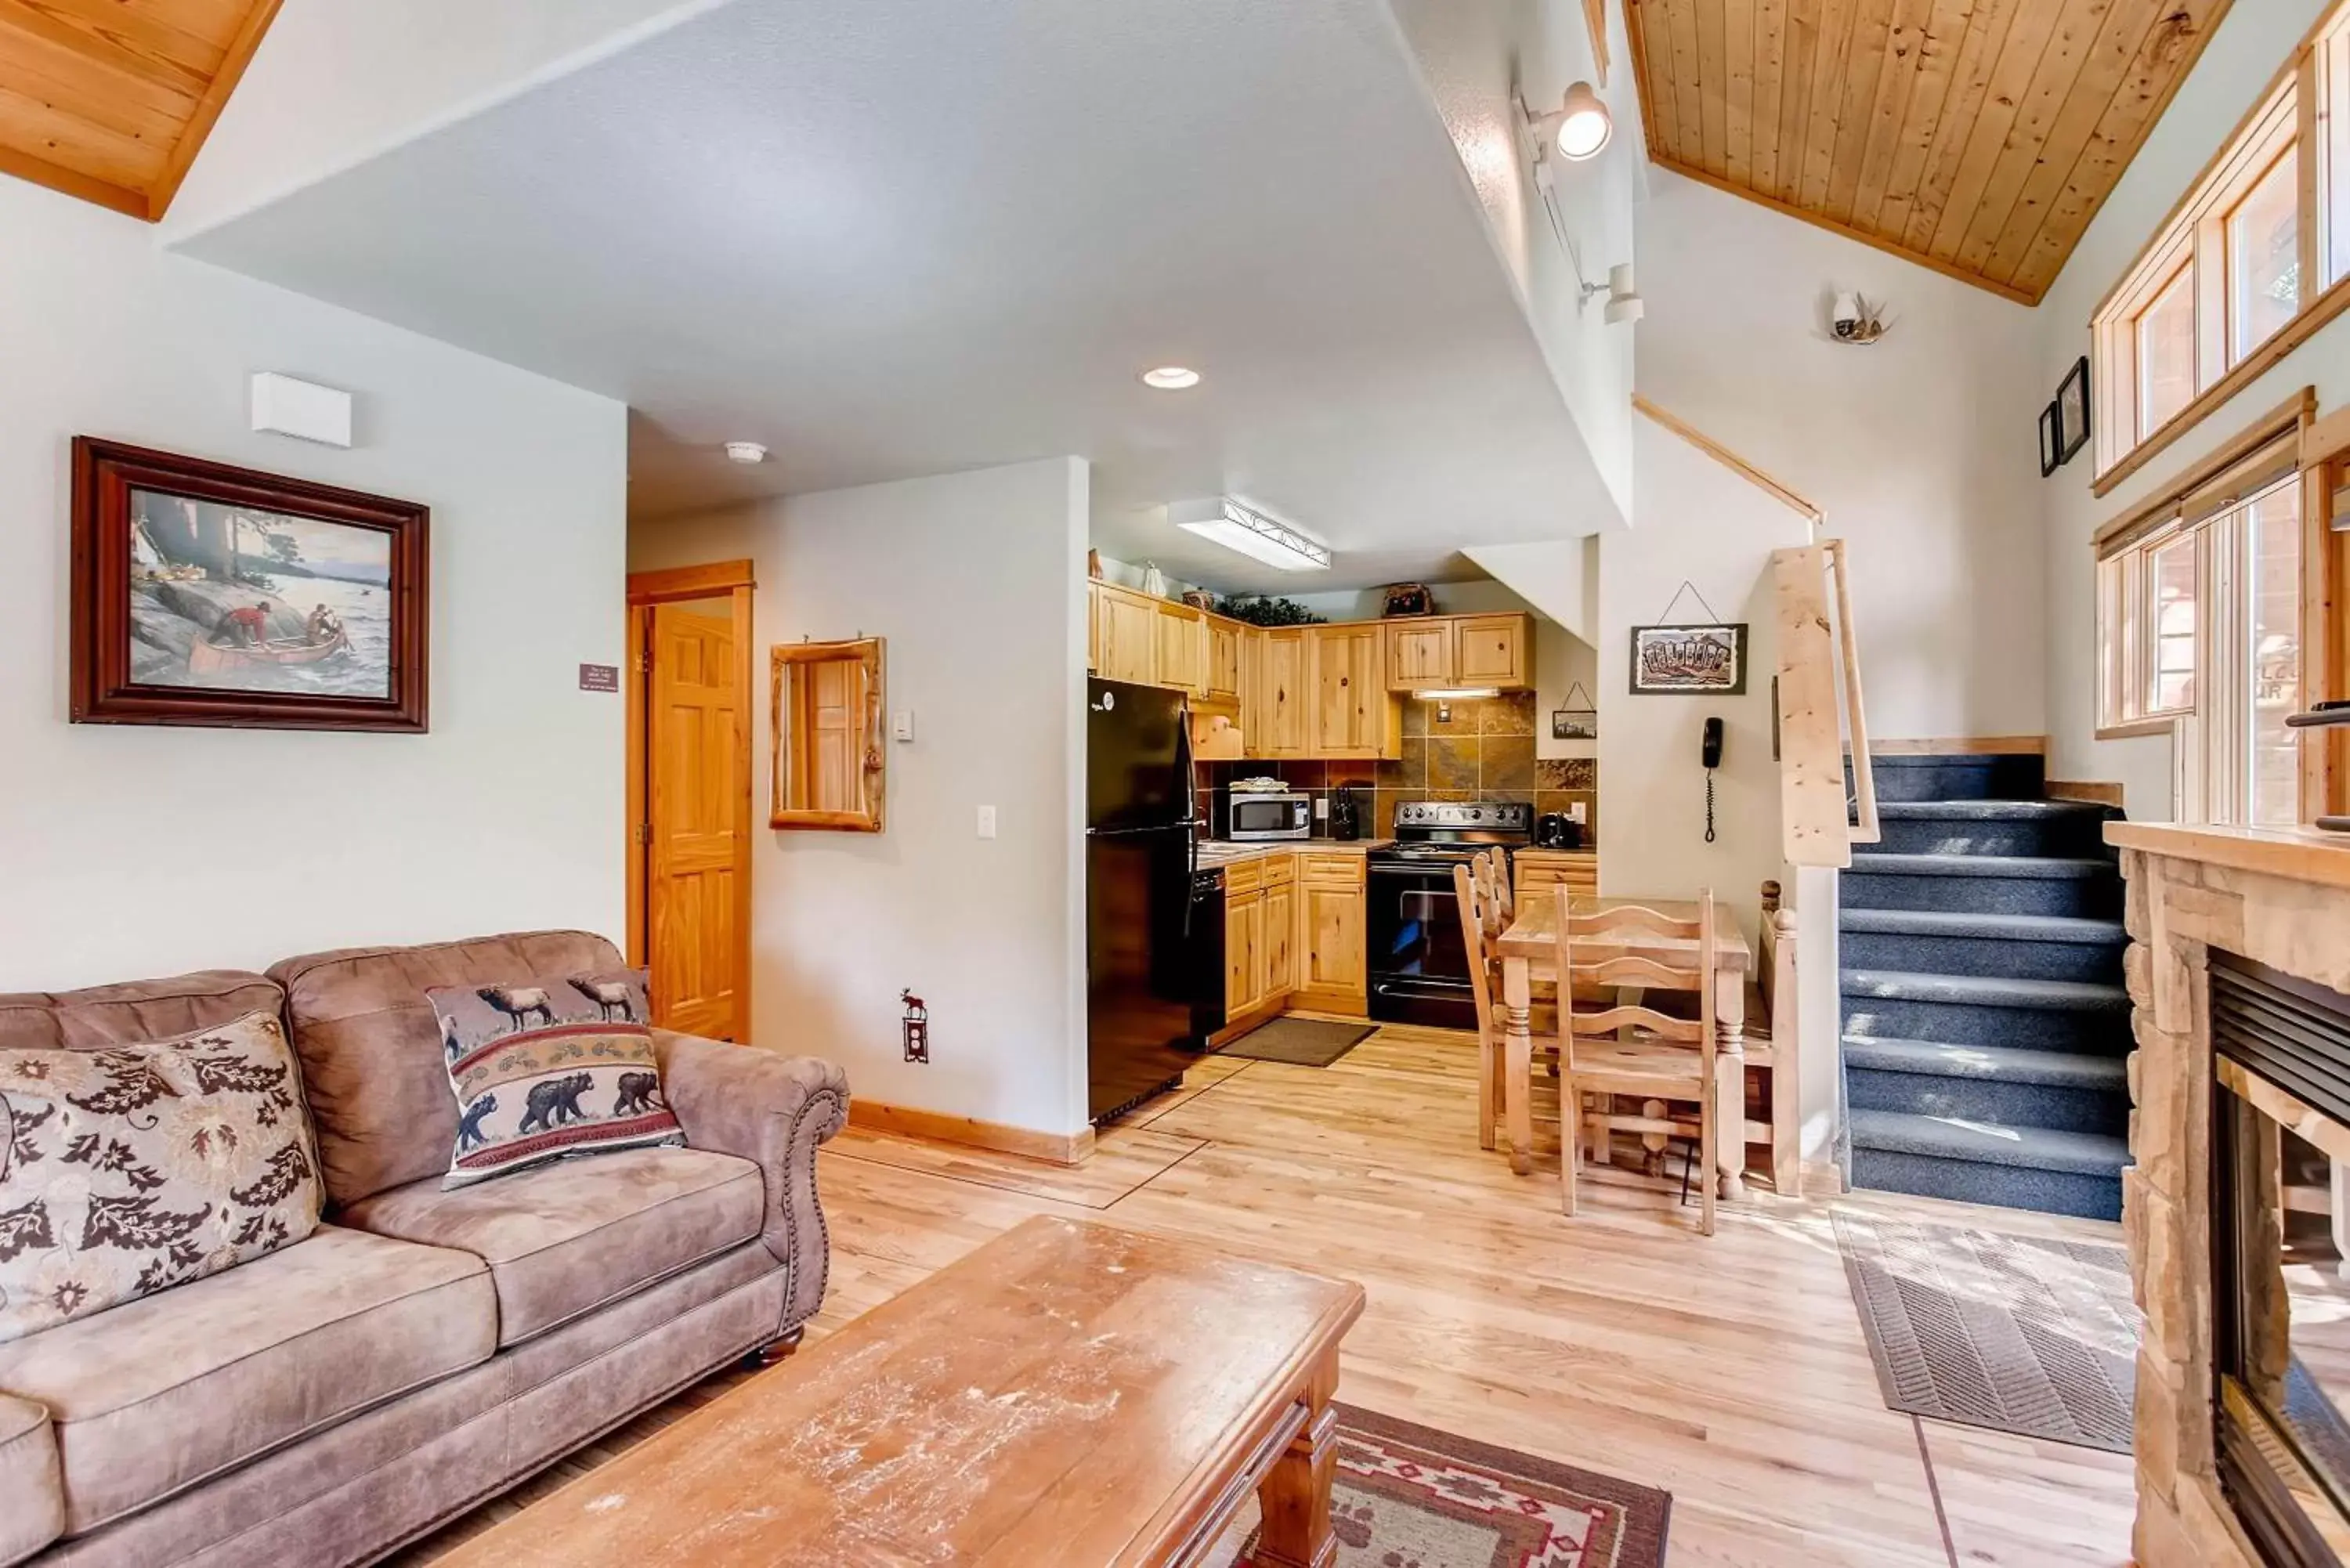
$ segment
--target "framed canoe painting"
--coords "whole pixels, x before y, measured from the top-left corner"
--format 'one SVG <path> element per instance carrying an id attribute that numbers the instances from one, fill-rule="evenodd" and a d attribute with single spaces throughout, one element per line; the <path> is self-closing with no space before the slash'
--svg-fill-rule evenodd
<path id="1" fill-rule="evenodd" d="M 75 440 L 72 505 L 71 716 L 74 722 L 423 732 L 428 727 L 428 508 L 414 504 L 83 437 Z"/>

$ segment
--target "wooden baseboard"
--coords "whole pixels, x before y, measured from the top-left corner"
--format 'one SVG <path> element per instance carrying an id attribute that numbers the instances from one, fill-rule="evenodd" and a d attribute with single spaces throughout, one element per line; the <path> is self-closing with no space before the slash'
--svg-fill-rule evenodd
<path id="1" fill-rule="evenodd" d="M 1848 1191 L 1840 1167 L 1834 1159 L 1818 1160 L 1807 1159 L 1802 1161 L 1800 1178 L 1804 1198 L 1840 1196 Z"/>
<path id="2" fill-rule="evenodd" d="M 2010 735 L 1962 737 L 1872 739 L 1869 748 L 1873 755 L 1938 755 L 2017 754 L 2045 755 L 2049 747 L 2046 735 Z"/>
<path id="3" fill-rule="evenodd" d="M 1079 1165 L 1093 1153 L 1096 1134 L 1090 1126 L 1074 1134 L 1058 1135 L 967 1117 L 890 1105 L 852 1096 L 848 1118 L 849 1125 L 871 1130 L 985 1148 L 1066 1166 Z"/>
<path id="4" fill-rule="evenodd" d="M 2119 810 L 2124 805 L 2124 786 L 2119 783 L 2102 781 L 2048 781 L 2043 788 L 2051 799 L 2083 802 L 2107 805 Z"/>

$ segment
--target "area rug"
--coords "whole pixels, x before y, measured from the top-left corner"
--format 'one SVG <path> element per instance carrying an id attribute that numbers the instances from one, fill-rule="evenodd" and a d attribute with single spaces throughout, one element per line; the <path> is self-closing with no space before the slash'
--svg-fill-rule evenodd
<path id="1" fill-rule="evenodd" d="M 1221 1046 L 1219 1054 L 1235 1057 L 1317 1067 L 1330 1065 L 1375 1032 L 1376 1026 L 1342 1023 L 1281 1016 Z"/>
<path id="2" fill-rule="evenodd" d="M 1834 1215 L 1839 1247 L 1887 1405 L 1898 1411 L 2115 1452 L 2130 1451 L 2133 1417 L 2133 1366 L 2140 1331 L 2124 1248 L 1921 1223 L 1839 1210 Z"/>
<path id="3" fill-rule="evenodd" d="M 1671 1495 L 1341 1404 L 1333 1511 L 1338 1568 L 1663 1568 Z M 1253 1501 L 1208 1562 L 1254 1568 L 1258 1525 Z"/>

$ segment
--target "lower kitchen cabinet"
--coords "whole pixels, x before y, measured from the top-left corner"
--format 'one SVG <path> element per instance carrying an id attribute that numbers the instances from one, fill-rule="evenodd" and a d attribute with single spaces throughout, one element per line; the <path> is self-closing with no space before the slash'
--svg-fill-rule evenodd
<path id="1" fill-rule="evenodd" d="M 1297 1008 L 1360 1016 L 1367 1012 L 1366 862 L 1360 854 L 1305 854 L 1301 855 L 1297 886 L 1298 915 L 1297 983 L 1291 1001 Z"/>
<path id="2" fill-rule="evenodd" d="M 1262 995 L 1267 1000 L 1287 995 L 1295 986 L 1296 888 L 1293 884 L 1267 888 L 1263 894 L 1263 918 L 1264 983 Z"/>

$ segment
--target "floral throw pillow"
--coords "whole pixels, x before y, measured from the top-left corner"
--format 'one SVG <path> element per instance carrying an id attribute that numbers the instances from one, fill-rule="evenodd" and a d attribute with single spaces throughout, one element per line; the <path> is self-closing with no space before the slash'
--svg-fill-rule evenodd
<path id="1" fill-rule="evenodd" d="M 322 1193 L 292 1054 L 276 1016 L 258 1011 L 224 1026 L 162 1042 L 99 1050 L 0 1048 L 0 1342 L 6 1342 L 244 1262 L 307 1237 L 320 1221 Z"/>
<path id="2" fill-rule="evenodd" d="M 685 1137 L 663 1095 L 650 1034 L 645 988 L 640 971 L 556 979 L 525 978 L 509 983 L 438 988 L 426 992 L 439 1021 L 446 1064 L 459 1108 L 459 1134 L 443 1189 L 455 1189 L 570 1156 L 683 1143 Z"/>

